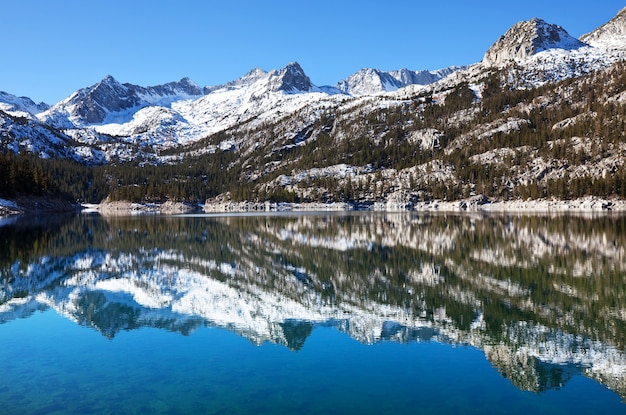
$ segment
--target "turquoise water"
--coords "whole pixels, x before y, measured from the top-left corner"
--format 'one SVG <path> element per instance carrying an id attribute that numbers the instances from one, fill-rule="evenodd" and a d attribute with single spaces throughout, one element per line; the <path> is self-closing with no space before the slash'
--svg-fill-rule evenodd
<path id="1" fill-rule="evenodd" d="M 586 378 L 577 376 L 561 389 L 538 394 L 520 391 L 507 381 L 486 361 L 483 353 L 471 347 L 458 347 L 434 342 L 402 344 L 388 342 L 369 346 L 360 344 L 334 329 L 322 327 L 315 329 L 302 349 L 297 352 L 272 344 L 257 346 L 242 338 L 225 330 L 203 328 L 188 336 L 152 329 L 122 333 L 113 340 L 107 340 L 95 331 L 81 328 L 51 310 L 0 326 L 0 365 L 3 369 L 0 399 L 5 414 L 120 414 L 187 414 L 191 413 L 226 414 L 248 413 L 355 414 L 405 413 L 436 414 L 448 413 L 471 414 L 505 413 L 516 414 L 541 413 L 561 414 L 582 413 L 626 413 L 626 409 L 614 393 Z"/>
<path id="2" fill-rule="evenodd" d="M 499 414 L 626 413 L 622 397 L 613 390 L 625 374 L 606 371 L 605 364 L 622 367 L 621 319 L 604 316 L 586 333 L 582 316 L 573 326 L 568 323 L 584 305 L 588 289 L 596 309 L 602 301 L 614 308 L 613 294 L 620 299 L 625 286 L 614 283 L 606 299 L 602 291 L 609 281 L 624 281 L 619 263 L 613 262 L 601 274 L 574 286 L 582 277 L 543 275 L 544 264 L 529 265 L 529 256 L 518 239 L 511 241 L 533 271 L 530 277 L 506 264 L 506 279 L 482 260 L 466 274 L 451 269 L 455 249 L 473 255 L 462 243 L 467 231 L 458 232 L 455 246 L 441 253 L 441 245 L 418 249 L 415 242 L 390 243 L 391 229 L 385 235 L 387 245 L 359 247 L 359 238 L 379 243 L 373 236 L 379 228 L 394 225 L 377 219 L 317 216 L 313 218 L 142 218 L 109 220 L 79 217 L 61 225 L 0 229 L 0 235 L 17 239 L 5 252 L 0 309 L 0 414 Z M 438 241 L 443 233 L 438 226 L 477 230 L 466 218 L 428 223 Z M 527 277 L 540 287 L 545 277 L 559 290 L 537 298 L 532 290 L 525 291 Z M 586 263 L 607 265 L 607 255 L 586 248 Z M 497 221 L 486 223 L 489 245 L 501 233 Z M 553 308 L 573 317 L 567 319 L 546 317 Z M 423 270 L 430 263 L 439 264 L 434 278 Z M 570 256 L 551 257 L 565 270 Z M 593 373 L 614 374 L 616 379 L 594 379 Z M 594 233 L 581 224 L 579 232 L 588 240 Z M 411 222 L 398 233 L 402 239 L 411 232 Z M 606 224 L 606 232 L 621 228 L 612 220 Z M 528 303 L 540 303 L 538 315 L 531 312 Z M 603 228 L 602 223 L 591 223 L 590 229 Z M 543 228 L 534 223 L 528 225 L 538 232 Z M 600 332 L 605 325 L 613 327 L 610 332 Z M 428 239 L 423 228 L 418 240 Z M 469 245 L 481 245 L 474 237 Z M 324 263 L 331 269 L 326 278 Z M 568 223 L 568 232 L 578 232 Z M 610 246 L 621 246 L 618 238 Z"/>

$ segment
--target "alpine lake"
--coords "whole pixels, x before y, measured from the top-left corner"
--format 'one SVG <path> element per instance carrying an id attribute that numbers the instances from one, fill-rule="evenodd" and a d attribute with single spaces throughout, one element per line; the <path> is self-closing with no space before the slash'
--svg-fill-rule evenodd
<path id="1" fill-rule="evenodd" d="M 626 217 L 618 215 L 558 216 L 354 212 L 110 217 L 83 215 L 65 217 L 4 219 L 0 226 L 0 414 L 519 414 L 626 413 Z"/>

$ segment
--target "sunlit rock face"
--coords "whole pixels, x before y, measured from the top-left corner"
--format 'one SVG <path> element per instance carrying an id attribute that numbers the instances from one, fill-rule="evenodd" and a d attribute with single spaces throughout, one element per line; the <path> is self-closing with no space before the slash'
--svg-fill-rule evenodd
<path id="1" fill-rule="evenodd" d="M 564 29 L 559 26 L 547 23 L 541 19 L 535 18 L 528 21 L 520 22 L 513 26 L 488 49 L 482 61 L 484 65 L 491 66 L 499 66 L 526 59 L 540 52 L 551 49 L 561 49 L 568 50 L 577 49 L 587 45 L 583 42 L 570 36 Z"/>
<path id="2" fill-rule="evenodd" d="M 187 335 L 204 325 L 229 329 L 257 344 L 272 342 L 297 350 L 305 346 L 307 338 L 317 326 L 331 326 L 363 343 L 433 341 L 474 346 L 483 350 L 487 359 L 519 388 L 536 392 L 563 386 L 573 376 L 580 373 L 600 381 L 622 394 L 626 376 L 625 333 L 624 286 L 626 232 L 626 219 L 616 218 L 440 216 L 372 213 L 204 218 L 79 218 L 51 225 L 17 224 L 0 227 L 0 238 L 8 243 L 0 255 L 0 322 L 26 317 L 49 306 L 72 321 L 112 338 L 121 332 L 151 326 Z"/>
<path id="3" fill-rule="evenodd" d="M 626 50 L 626 8 L 624 8 L 611 20 L 590 33 L 586 34 L 581 37 L 582 41 L 596 47 L 607 49 Z"/>

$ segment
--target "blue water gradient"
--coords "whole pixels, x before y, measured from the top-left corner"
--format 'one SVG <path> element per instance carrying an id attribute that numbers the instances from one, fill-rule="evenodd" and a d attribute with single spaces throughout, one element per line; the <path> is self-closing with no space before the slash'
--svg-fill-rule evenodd
<path id="1" fill-rule="evenodd" d="M 82 327 L 51 310 L 0 325 L 0 413 L 7 414 L 362 414 L 485 414 L 498 413 L 517 414 L 626 413 L 626 407 L 615 393 L 586 377 L 577 375 L 560 389 L 552 389 L 538 394 L 520 391 L 490 365 L 482 351 L 468 346 L 455 346 L 433 342 L 362 344 L 333 328 L 316 327 L 298 352 L 270 342 L 259 346 L 227 330 L 203 327 L 188 335 L 150 328 L 121 332 L 111 340 L 91 328 Z"/>

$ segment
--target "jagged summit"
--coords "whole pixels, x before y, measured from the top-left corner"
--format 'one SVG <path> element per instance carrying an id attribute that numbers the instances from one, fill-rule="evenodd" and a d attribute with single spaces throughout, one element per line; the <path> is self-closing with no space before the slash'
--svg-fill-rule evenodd
<path id="1" fill-rule="evenodd" d="M 275 92 L 280 91 L 291 93 L 302 92 L 310 92 L 314 87 L 309 77 L 305 73 L 301 66 L 296 62 L 291 62 L 284 68 L 270 72 L 269 85 L 270 83 L 270 90 Z"/>
<path id="2" fill-rule="evenodd" d="M 221 90 L 231 90 L 249 86 L 254 84 L 259 81 L 266 81 L 268 90 L 274 92 L 280 91 L 289 93 L 308 92 L 316 90 L 310 79 L 305 73 L 301 66 L 296 62 L 292 62 L 281 69 L 273 70 L 269 72 L 259 68 L 255 68 L 239 78 L 224 84 L 204 88 L 204 93 L 209 94 Z"/>
<path id="3" fill-rule="evenodd" d="M 377 69 L 368 68 L 364 68 L 352 75 L 336 84 L 336 88 L 345 93 L 352 95 L 362 95 L 376 93 L 386 91 L 393 91 L 405 86 L 402 82 L 395 78 L 390 74 Z"/>
<path id="4" fill-rule="evenodd" d="M 141 98 L 143 100 L 151 104 L 169 105 L 173 99 L 174 100 L 198 97 L 205 94 L 204 88 L 202 88 L 196 83 L 188 77 L 181 78 L 181 80 L 160 85 L 145 87 L 129 84 L 124 84 L 133 89 Z"/>
<path id="5" fill-rule="evenodd" d="M 394 91 L 400 88 L 410 85 L 427 85 L 433 83 L 454 72 L 463 67 L 450 67 L 434 71 L 425 70 L 415 71 L 407 69 L 403 69 L 387 72 L 376 69 L 368 68 L 362 69 L 354 74 L 336 84 L 337 89 L 347 94 L 354 95 L 363 95 Z"/>
<path id="6" fill-rule="evenodd" d="M 237 88 L 243 86 L 250 85 L 259 80 L 267 76 L 267 72 L 259 68 L 255 68 L 250 71 L 244 75 L 232 81 L 228 82 L 224 84 L 212 86 L 208 86 L 204 88 L 204 93 L 207 94 L 220 89 L 232 89 Z"/>
<path id="7" fill-rule="evenodd" d="M 488 49 L 482 61 L 484 65 L 491 66 L 502 66 L 514 61 L 518 62 L 545 50 L 554 49 L 572 50 L 587 46 L 586 44 L 570 35 L 560 26 L 548 23 L 541 19 L 533 18 L 532 20 L 520 22 L 514 25 Z"/>
<path id="8" fill-rule="evenodd" d="M 1 91 L 0 92 L 0 110 L 11 113 L 27 113 L 31 115 L 35 115 L 48 109 L 48 105 L 42 102 L 36 103 L 28 97 L 20 97 Z"/>
<path id="9" fill-rule="evenodd" d="M 121 111 L 141 105 L 141 100 L 128 86 L 120 83 L 111 75 L 106 75 L 102 80 L 91 86 L 80 89 L 65 99 L 53 106 L 47 111 L 39 115 L 40 120 L 51 123 L 54 127 L 70 128 L 75 125 L 96 124 L 103 123 L 109 113 Z"/>
<path id="10" fill-rule="evenodd" d="M 143 87 L 127 83 L 122 84 L 110 75 L 106 75 L 102 80 L 93 85 L 79 90 L 67 98 L 56 104 L 46 111 L 38 115 L 40 119 L 51 124 L 56 127 L 67 128 L 92 124 L 103 124 L 111 114 L 118 114 L 133 109 L 138 109 L 150 105 L 167 106 L 177 100 L 194 98 L 204 95 L 204 90 L 189 78 L 183 78 L 179 81 L 148 87 Z"/>
<path id="11" fill-rule="evenodd" d="M 111 75 L 107 75 L 99 82 L 93 86 L 81 89 L 70 97 L 66 102 L 74 107 L 74 115 L 79 119 L 85 123 L 95 124 L 104 122 L 108 113 L 113 112 L 117 112 L 140 105 L 140 99 L 128 86 L 120 83 Z"/>
<path id="12" fill-rule="evenodd" d="M 597 29 L 587 34 L 583 35 L 580 39 L 584 42 L 596 47 L 607 49 L 611 49 L 626 50 L 626 6 L 611 20 Z"/>
<path id="13" fill-rule="evenodd" d="M 97 84 L 117 83 L 118 83 L 117 81 L 112 75 L 108 74 Z"/>
<path id="14" fill-rule="evenodd" d="M 436 82 L 454 72 L 465 68 L 461 66 L 453 66 L 432 71 L 430 70 L 422 70 L 416 71 L 408 69 L 402 69 L 388 72 L 390 75 L 401 82 L 405 85 L 427 85 Z"/>

